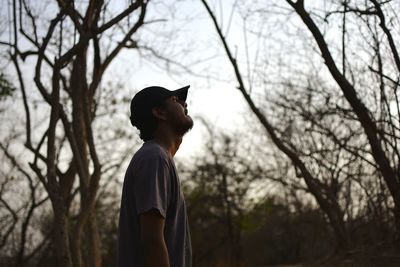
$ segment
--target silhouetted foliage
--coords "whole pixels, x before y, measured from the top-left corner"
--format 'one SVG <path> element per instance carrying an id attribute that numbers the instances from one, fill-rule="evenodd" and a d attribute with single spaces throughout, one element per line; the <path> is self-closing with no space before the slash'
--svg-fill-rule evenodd
<path id="1" fill-rule="evenodd" d="M 7 97 L 7 96 L 11 96 L 16 89 L 15 88 L 11 82 L 10 83 L 9 79 L 4 73 L 0 72 L 0 101 Z"/>

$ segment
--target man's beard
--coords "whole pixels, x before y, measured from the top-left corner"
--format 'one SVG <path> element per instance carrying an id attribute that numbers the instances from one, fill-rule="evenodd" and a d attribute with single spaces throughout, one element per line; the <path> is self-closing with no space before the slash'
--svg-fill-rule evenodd
<path id="1" fill-rule="evenodd" d="M 193 128 L 194 123 L 191 117 L 187 116 L 187 117 L 191 119 L 189 119 L 183 122 L 177 122 L 174 126 L 175 131 L 178 135 L 183 136 Z"/>

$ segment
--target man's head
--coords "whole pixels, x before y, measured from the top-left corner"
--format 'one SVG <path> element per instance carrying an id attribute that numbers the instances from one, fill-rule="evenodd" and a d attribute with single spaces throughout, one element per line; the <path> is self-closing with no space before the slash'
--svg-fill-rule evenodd
<path id="1" fill-rule="evenodd" d="M 152 139 L 155 131 L 160 124 L 168 125 L 177 134 L 182 136 L 193 127 L 193 121 L 190 116 L 187 115 L 186 101 L 189 85 L 173 91 L 157 86 L 152 86 L 143 89 L 136 94 L 132 99 L 130 108 L 131 112 L 130 120 L 132 125 L 140 130 L 140 138 L 145 141 Z"/>

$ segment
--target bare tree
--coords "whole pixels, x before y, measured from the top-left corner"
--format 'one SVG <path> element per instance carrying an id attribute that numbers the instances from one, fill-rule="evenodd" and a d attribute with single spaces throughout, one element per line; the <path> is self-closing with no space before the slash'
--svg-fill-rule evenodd
<path id="1" fill-rule="evenodd" d="M 238 84 L 238 88 L 254 114 L 276 146 L 289 158 L 296 170 L 297 176 L 302 178 L 306 184 L 310 193 L 314 196 L 318 204 L 328 217 L 331 225 L 334 230 L 338 240 L 339 248 L 344 249 L 348 248 L 350 244 L 346 227 L 343 216 L 343 211 L 338 202 L 338 200 L 334 194 L 329 190 L 323 190 L 324 186 L 319 177 L 312 172 L 296 150 L 291 144 L 286 142 L 279 134 L 276 128 L 265 115 L 261 108 L 257 107 L 257 106 L 251 95 L 251 90 L 245 85 L 243 76 L 240 70 L 239 65 L 233 53 L 230 48 L 221 28 L 214 13 L 207 2 L 202 0 L 202 2 L 211 18 L 219 37 L 222 43 L 227 56 L 233 68 Z"/>
<path id="2" fill-rule="evenodd" d="M 36 211 L 50 199 L 45 196 L 41 196 L 41 189 L 40 181 L 34 178 L 32 171 L 26 170 L 8 150 L 8 146 L 1 144 L 0 147 L 9 168 L 5 168 L 2 174 L 3 178 L 0 189 L 0 196 L 1 208 L 7 211 L 7 213 L 1 212 L 2 229 L 0 246 L 5 252 L 2 256 L 3 260 L 15 255 L 8 263 L 3 263 L 12 266 L 23 266 L 26 262 L 42 253 L 49 243 L 49 235 L 44 236 L 40 241 L 33 242 L 30 237 L 33 233 L 28 229 L 37 227 L 37 225 L 32 225 L 32 220 Z M 21 203 L 15 203 L 15 196 L 10 197 L 10 189 L 16 187 L 27 188 L 29 192 L 28 196 L 20 196 Z M 16 240 L 14 245 L 9 239 Z M 21 175 L 24 179 L 17 179 Z M 49 228 L 49 233 L 52 231 Z M 10 252 L 10 249 L 15 250 Z"/>
<path id="3" fill-rule="evenodd" d="M 399 77 L 400 69 L 400 60 L 396 45 L 391 32 L 386 24 L 386 18 L 382 8 L 389 3 L 372 0 L 364 5 L 346 7 L 344 12 L 353 12 L 368 16 L 377 16 L 379 19 L 379 25 L 388 45 L 391 53 L 395 68 L 393 73 L 388 73 L 383 68 L 380 53 L 379 43 L 376 43 L 376 38 L 373 48 L 378 60 L 378 68 L 377 72 L 380 77 L 380 85 L 384 103 L 387 105 L 386 111 L 388 115 L 386 126 L 390 129 L 387 133 L 386 128 L 381 126 L 379 119 L 374 117 L 372 110 L 368 108 L 361 98 L 359 90 L 354 83 L 347 78 L 344 72 L 339 70 L 337 60 L 335 60 L 324 36 L 309 12 L 307 12 L 304 6 L 304 1 L 288 1 L 287 2 L 295 11 L 300 17 L 312 35 L 318 46 L 319 50 L 332 77 L 340 88 L 362 128 L 370 146 L 370 151 L 377 166 L 377 169 L 382 176 L 389 190 L 394 203 L 394 208 L 393 210 L 397 232 L 400 233 L 400 181 L 399 162 L 400 160 L 398 147 L 399 137 L 398 125 L 399 115 L 399 104 L 397 96 L 398 78 L 390 78 L 390 76 Z M 391 86 L 390 94 L 395 98 L 394 105 L 398 107 L 394 110 L 388 105 L 384 87 Z"/>
<path id="4" fill-rule="evenodd" d="M 85 3 L 78 3 L 74 1 L 53 1 L 45 8 L 53 10 L 54 17 L 48 20 L 38 15 L 41 7 L 24 0 L 13 0 L 9 6 L 12 16 L 11 38 L 7 41 L 1 41 L 2 45 L 7 48 L 17 76 L 25 113 L 25 147 L 35 156 L 30 166 L 46 191 L 51 202 L 53 213 L 53 246 L 58 266 L 102 266 L 101 257 L 101 244 L 95 212 L 95 207 L 103 165 L 99 158 L 92 124 L 96 116 L 100 84 L 104 73 L 122 49 L 126 47 L 135 48 L 135 34 L 145 23 L 145 18 L 148 1 L 132 1 L 116 14 L 110 7 L 110 3 L 106 1 L 89 1 Z M 22 65 L 25 60 L 35 59 L 34 72 L 34 82 L 41 98 L 46 102 L 50 111 L 48 118 L 48 126 L 44 129 L 38 142 L 34 140 L 39 135 L 37 130 L 33 134 L 30 101 L 31 92 L 27 89 L 27 82 Z M 73 154 L 66 166 L 59 161 L 60 154 L 68 155 Z M 73 188 L 77 177 L 79 182 L 78 191 Z M 101 49 L 107 45 L 110 49 L 107 54 Z M 78 205 L 79 209 L 71 209 L 72 202 Z M 61 140 L 66 140 L 69 146 L 66 148 Z M 38 205 L 38 201 L 32 200 L 32 206 Z M 112 31 L 114 36 L 108 39 Z M 73 199 L 79 194 L 79 200 Z"/>
<path id="5" fill-rule="evenodd" d="M 243 22 L 243 32 L 244 61 L 238 54 L 238 48 L 232 49 L 222 24 L 217 18 L 221 14 L 212 9 L 208 1 L 202 1 L 221 41 L 223 49 L 233 68 L 240 92 L 252 111 L 277 147 L 290 159 L 296 171 L 297 176 L 303 178 L 309 191 L 326 214 L 342 247 L 347 248 L 349 242 L 347 224 L 356 215 L 351 207 L 362 205 L 380 214 L 380 220 L 391 225 L 390 218 L 383 212 L 393 210 L 395 225 L 398 230 L 399 166 L 399 109 L 398 93 L 399 81 L 398 54 L 396 40 L 397 32 L 390 29 L 398 26 L 398 17 L 395 11 L 399 4 L 393 1 L 369 1 L 365 2 L 335 1 L 325 1 L 310 3 L 309 12 L 304 6 L 304 1 L 285 1 L 276 1 L 250 6 L 240 1 L 235 3 L 231 12 L 239 5 Z M 291 54 L 286 58 L 295 57 L 296 65 L 283 69 L 276 65 L 270 68 L 288 72 L 276 76 L 282 79 L 274 83 L 267 77 L 273 73 L 265 72 L 265 65 L 255 64 L 263 60 L 269 61 L 269 57 L 261 58 L 259 49 L 255 51 L 254 65 L 250 65 L 248 34 L 265 43 L 276 41 L 297 43 L 305 40 L 309 50 Z M 293 16 L 292 9 L 298 14 L 309 30 L 316 47 L 309 43 L 307 34 L 294 35 L 292 30 L 283 40 L 279 35 L 284 33 L 284 29 L 302 30 Z M 254 23 L 253 27 L 246 26 L 249 18 L 282 16 L 284 18 L 273 25 L 263 25 L 264 20 L 260 19 L 261 25 Z M 327 79 L 324 69 L 320 68 L 314 55 L 321 55 L 331 79 Z M 284 93 L 278 94 L 271 89 L 275 86 Z M 270 90 L 262 94 L 260 84 Z M 269 26 L 274 29 L 264 32 L 260 29 Z M 259 94 L 268 95 L 269 103 Z M 335 32 L 335 26 L 340 26 L 341 32 Z M 257 74 L 261 81 L 253 81 Z M 225 28 L 230 27 L 231 16 Z M 324 78 L 315 81 L 314 76 Z M 282 62 L 279 58 L 270 61 Z"/>

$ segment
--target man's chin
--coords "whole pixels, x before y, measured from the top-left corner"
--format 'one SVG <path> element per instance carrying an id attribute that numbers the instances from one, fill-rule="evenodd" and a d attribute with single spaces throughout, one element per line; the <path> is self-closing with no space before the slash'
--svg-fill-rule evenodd
<path id="1" fill-rule="evenodd" d="M 187 115 L 188 120 L 183 123 L 182 123 L 176 127 L 177 133 L 182 136 L 183 136 L 193 128 L 194 123 L 191 117 Z"/>

